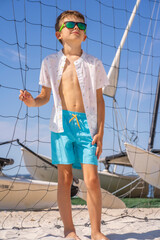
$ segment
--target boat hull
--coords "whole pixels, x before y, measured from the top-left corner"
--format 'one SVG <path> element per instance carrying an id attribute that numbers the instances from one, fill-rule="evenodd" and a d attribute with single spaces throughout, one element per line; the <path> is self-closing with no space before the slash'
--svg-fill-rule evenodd
<path id="1" fill-rule="evenodd" d="M 0 176 L 0 210 L 39 210 L 51 208 L 57 205 L 57 183 L 53 183 L 34 180 L 28 179 L 22 179 L 13 177 L 9 177 L 2 174 Z"/>
<path id="2" fill-rule="evenodd" d="M 124 202 L 120 199 L 114 195 L 107 191 L 101 188 L 102 200 L 102 206 L 103 208 L 114 209 L 121 209 L 126 208 L 126 206 Z M 87 200 L 87 189 L 85 184 L 83 180 L 79 179 L 79 182 L 77 186 L 79 187 L 79 191 L 77 195 L 79 197 L 85 200 L 86 202 Z"/>
<path id="3" fill-rule="evenodd" d="M 145 181 L 155 187 L 159 189 L 160 189 L 160 156 L 158 155 L 142 149 L 136 146 L 130 145 L 132 144 L 125 143 L 125 145 L 129 160 L 131 162 L 132 166 L 138 175 Z"/>
<path id="4" fill-rule="evenodd" d="M 141 179 L 137 180 L 136 182 L 137 176 L 127 176 L 115 174 L 111 173 L 106 170 L 102 171 L 99 171 L 99 176 L 101 187 L 111 193 L 115 193 L 116 196 L 137 197 L 146 197 L 148 194 L 148 184 Z M 22 153 L 25 164 L 28 171 L 31 175 L 33 178 L 47 181 L 56 182 L 58 181 L 58 173 L 57 169 L 49 165 L 28 151 L 26 149 L 22 148 Z M 83 175 L 81 170 L 77 169 L 73 169 L 73 175 L 80 179 L 83 179 Z M 50 163 L 51 163 L 51 159 L 47 157 L 43 156 L 44 159 Z M 157 196 L 160 196 L 160 191 L 157 191 Z"/>

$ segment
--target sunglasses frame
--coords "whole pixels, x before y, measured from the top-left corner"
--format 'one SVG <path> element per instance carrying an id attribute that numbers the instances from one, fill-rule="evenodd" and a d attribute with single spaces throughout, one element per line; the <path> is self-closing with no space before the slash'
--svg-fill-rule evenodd
<path id="1" fill-rule="evenodd" d="M 68 29 L 72 29 L 77 25 L 79 29 L 84 31 L 86 34 L 86 29 L 80 29 L 78 25 L 78 23 L 80 23 L 84 24 L 87 28 L 87 24 L 82 22 L 81 22 L 67 21 L 63 23 L 59 30 L 60 33 L 64 27 L 67 27 Z M 67 23 L 70 22 L 75 23 L 74 27 L 72 28 L 68 28 L 65 24 Z"/>

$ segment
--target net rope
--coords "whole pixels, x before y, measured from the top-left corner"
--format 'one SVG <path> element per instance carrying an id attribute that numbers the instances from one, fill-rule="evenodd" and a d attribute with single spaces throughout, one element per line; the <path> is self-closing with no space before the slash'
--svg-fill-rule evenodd
<path id="1" fill-rule="evenodd" d="M 2 6 L 5 10 L 8 3 L 8 13 L 0 10 L 0 26 L 3 26 L 0 36 L 0 100 L 1 104 L 0 113 L 0 158 L 14 159 L 14 164 L 2 167 L 0 175 L 0 210 L 2 210 L 6 199 L 14 192 L 20 196 L 15 204 L 0 220 L 0 229 L 4 230 L 10 228 L 25 229 L 47 225 L 47 217 L 58 211 L 55 200 L 51 203 L 49 208 L 40 212 L 37 220 L 33 211 L 50 194 L 57 194 L 57 185 L 53 186 L 53 180 L 56 174 L 56 168 L 41 161 L 35 156 L 33 165 L 30 161 L 27 166 L 22 153 L 18 140 L 46 160 L 50 159 L 50 138 L 48 126 L 53 103 L 52 99 L 45 107 L 31 109 L 25 106 L 18 98 L 20 89 L 25 89 L 35 96 L 39 94 L 41 89 L 38 83 L 40 69 L 43 58 L 48 55 L 59 51 L 62 47 L 54 36 L 54 26 L 56 17 L 64 10 L 73 9 L 78 10 L 84 14 L 87 25 L 87 39 L 83 46 L 84 51 L 101 59 L 107 73 L 118 48 L 122 36 L 135 3 L 133 0 L 130 6 L 127 0 L 123 0 L 120 5 L 118 1 L 90 0 L 84 0 L 79 3 L 73 0 L 61 1 L 28 0 L 20 1 L 12 0 Z M 102 172 L 107 165 L 106 156 L 112 156 L 125 151 L 124 141 L 128 141 L 146 150 L 150 132 L 159 66 L 160 52 L 160 18 L 159 13 L 160 1 L 147 0 L 145 9 L 143 0 L 137 12 L 121 54 L 121 59 L 119 69 L 119 77 L 115 100 L 104 95 L 106 115 L 104 134 L 103 151 L 99 165 L 99 171 Z M 109 177 L 102 187 L 124 200 L 132 198 L 137 190 L 139 202 L 132 204 L 130 210 L 125 209 L 114 215 L 110 209 L 102 209 L 102 225 L 112 224 L 117 219 L 121 219 L 129 216 L 143 221 L 150 216 L 138 217 L 133 215 L 140 204 L 140 200 L 148 196 L 148 188 L 145 183 L 135 172 L 133 168 L 120 166 L 116 167 L 112 163 L 109 167 Z M 33 202 L 32 207 L 24 210 L 24 214 L 20 221 L 8 225 L 16 211 L 35 190 L 35 195 L 39 193 L 41 197 Z M 48 183 L 39 187 L 34 187 L 39 180 L 36 173 L 41 170 L 48 173 L 47 179 Z M 112 190 L 115 174 L 133 177 L 129 183 L 123 184 L 120 176 L 116 182 L 116 186 Z M 87 206 L 73 206 L 73 220 L 86 210 Z M 155 148 L 159 148 L 158 141 L 160 134 L 159 126 L 160 120 L 158 116 L 155 140 Z M 58 229 L 63 227 L 60 219 L 53 216 L 54 227 Z M 20 181 L 27 180 L 21 189 L 13 190 L 18 179 Z M 160 189 L 154 188 L 155 199 L 160 197 Z M 27 225 L 27 218 L 36 219 L 32 226 Z M 89 216 L 85 221 L 80 223 L 85 226 L 90 226 Z M 160 210 L 158 205 L 157 211 L 153 220 L 159 221 L 158 215 Z M 3 178 L 5 175 L 9 183 L 5 183 Z M 151 172 L 155 175 L 160 170 Z M 107 214 L 108 220 L 103 220 Z M 32 174 L 28 172 L 27 168 L 31 170 Z"/>

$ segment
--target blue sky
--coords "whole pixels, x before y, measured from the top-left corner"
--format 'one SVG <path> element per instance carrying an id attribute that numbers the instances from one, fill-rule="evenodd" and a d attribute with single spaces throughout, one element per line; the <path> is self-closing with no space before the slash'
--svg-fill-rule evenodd
<path id="1" fill-rule="evenodd" d="M 136 1 L 118 0 L 111 1 L 99 0 L 73 0 L 48 1 L 16 0 L 7 0 L 5 1 L 0 1 L 0 101 L 0 142 L 6 141 L 19 138 L 21 142 L 26 143 L 30 148 L 44 155 L 50 156 L 50 135 L 48 127 L 53 102 L 52 97 L 48 104 L 40 108 L 28 108 L 18 100 L 19 90 L 25 88 L 36 96 L 40 90 L 38 83 L 39 79 L 39 73 L 42 59 L 46 56 L 55 52 L 62 48 L 61 44 L 56 40 L 54 26 L 56 17 L 64 10 L 72 9 L 77 10 L 84 14 L 86 18 L 87 28 L 87 40 L 82 46 L 83 50 L 101 59 L 105 67 L 106 72 L 108 73 L 125 28 L 127 24 L 132 10 Z M 121 54 L 120 70 L 116 98 L 124 123 L 121 127 L 120 118 L 118 121 L 120 131 L 119 136 L 121 141 L 129 139 L 133 136 L 138 136 L 138 140 L 137 144 L 143 148 L 147 148 L 155 94 L 160 58 L 160 26 L 159 1 L 142 0 Z M 118 141 L 118 135 L 113 109 L 113 100 L 105 95 L 106 111 L 105 131 L 102 157 L 119 152 Z M 20 147 L 15 144 L 11 146 L 9 145 L 0 146 L 1 157 L 5 156 L 14 158 L 15 162 L 13 169 L 5 172 L 10 173 L 25 172 L 25 167 L 21 159 Z M 155 147 L 159 149 L 158 142 L 160 131 L 160 119 L 158 119 L 157 132 L 155 140 Z M 123 136 L 123 129 L 125 125 L 128 131 L 128 139 Z M 148 38 L 146 39 L 148 28 L 149 30 Z M 142 60 L 141 69 L 138 68 Z M 150 21 L 152 12 L 153 11 L 152 21 Z M 122 149 L 124 149 L 123 141 L 122 143 Z M 140 74 L 136 73 L 140 70 Z"/>

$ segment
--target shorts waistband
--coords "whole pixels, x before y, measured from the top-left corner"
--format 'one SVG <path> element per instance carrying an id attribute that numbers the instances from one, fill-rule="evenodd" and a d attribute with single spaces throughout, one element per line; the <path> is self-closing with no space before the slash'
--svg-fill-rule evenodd
<path id="1" fill-rule="evenodd" d="M 72 118 L 72 114 L 76 115 L 78 117 L 82 118 L 86 118 L 86 113 L 77 112 L 65 110 L 62 110 L 63 114 L 66 116 L 71 116 Z"/>

